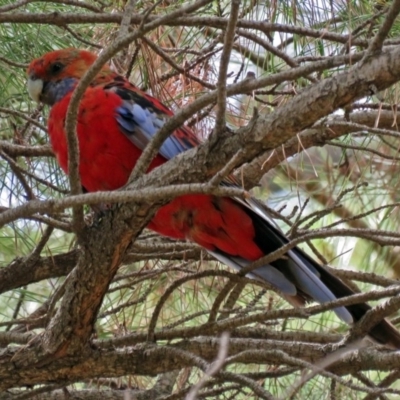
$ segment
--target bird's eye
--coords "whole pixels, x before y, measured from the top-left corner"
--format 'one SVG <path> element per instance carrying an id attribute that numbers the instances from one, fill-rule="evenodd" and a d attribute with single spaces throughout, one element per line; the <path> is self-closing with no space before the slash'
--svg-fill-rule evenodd
<path id="1" fill-rule="evenodd" d="M 55 74 L 62 70 L 64 66 L 64 65 L 59 62 L 55 62 L 57 63 L 52 64 L 50 68 L 50 72 L 53 74 Z"/>

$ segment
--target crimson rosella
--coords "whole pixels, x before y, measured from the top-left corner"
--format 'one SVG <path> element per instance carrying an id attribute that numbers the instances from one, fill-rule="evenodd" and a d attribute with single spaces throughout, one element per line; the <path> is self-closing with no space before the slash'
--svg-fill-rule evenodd
<path id="1" fill-rule="evenodd" d="M 80 152 L 79 168 L 82 184 L 86 191 L 115 190 L 126 184 L 130 174 L 141 153 L 149 141 L 174 113 L 155 98 L 145 93 L 105 65 L 92 82 L 82 98 L 79 109 L 77 130 Z M 170 238 L 191 240 L 203 247 L 217 259 L 230 266 L 239 269 L 280 247 L 288 241 L 279 230 L 273 226 L 263 208 L 253 199 L 241 199 L 199 194 L 191 194 L 178 197 L 159 209 L 148 226 L 148 228 Z M 28 90 L 33 99 L 51 106 L 48 122 L 48 129 L 53 150 L 62 169 L 68 173 L 68 155 L 64 126 L 67 108 L 73 91 L 79 80 L 96 59 L 96 55 L 84 50 L 66 49 L 50 52 L 32 61 L 28 69 Z M 268 282 L 294 305 L 303 305 L 305 301 L 312 299 L 322 304 L 354 293 L 344 283 L 298 248 L 292 248 L 281 258 L 252 272 L 251 276 Z M 200 144 L 199 140 L 188 127 L 180 126 L 163 144 L 150 166 L 149 171 L 180 153 Z M 385 319 L 369 332 L 378 341 L 400 347 L 400 333 Z M 357 321 L 370 309 L 366 303 L 333 309 L 337 315 L 348 324 Z"/>

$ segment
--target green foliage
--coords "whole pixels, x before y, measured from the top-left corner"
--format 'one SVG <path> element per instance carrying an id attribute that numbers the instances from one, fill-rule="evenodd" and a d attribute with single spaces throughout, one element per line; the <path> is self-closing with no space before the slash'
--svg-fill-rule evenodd
<path id="1" fill-rule="evenodd" d="M 303 148 L 300 139 L 298 154 L 288 158 L 284 153 L 282 165 L 266 174 L 254 193 L 274 209 L 287 208 L 281 213 L 291 222 L 319 211 L 310 229 L 317 229 L 338 223 L 338 227 L 352 229 L 380 229 L 397 233 L 399 210 L 398 138 L 379 134 L 366 124 L 364 128 L 339 137 L 322 148 Z M 10 156 L 1 143 L 45 148 L 48 142 L 45 130 L 31 123 L 31 118 L 45 127 L 48 110 L 39 108 L 27 97 L 25 69 L 29 61 L 51 50 L 69 47 L 89 48 L 96 51 L 109 46 L 119 33 L 119 25 L 110 23 L 82 23 L 59 25 L 43 23 L 7 23 L 0 22 L 0 207 L 11 208 L 35 199 L 43 200 L 64 197 L 68 191 L 68 180 L 52 156 Z M 180 341 L 181 335 L 168 339 L 166 332 L 206 326 L 213 306 L 230 280 L 223 274 L 228 268 L 211 260 L 196 247 L 157 238 L 146 231 L 127 257 L 132 256 L 119 270 L 102 304 L 95 328 L 97 339 L 105 340 L 130 334 L 137 335 L 137 343 L 145 343 L 151 321 L 162 297 L 178 280 L 200 271 L 221 270 L 221 276 L 208 276 L 187 281 L 176 287 L 163 304 L 155 325 L 155 334 L 162 336 L 157 345 L 171 345 Z M 247 1 L 241 3 L 241 20 L 257 23 L 263 21 L 301 28 L 296 32 L 277 27 L 265 34 L 252 28 L 264 41 L 287 55 L 286 60 L 256 41 L 240 35 L 234 46 L 228 83 L 244 79 L 247 72 L 255 71 L 258 78 L 337 55 L 365 50 L 367 40 L 375 35 L 385 18 L 385 13 L 372 19 L 372 14 L 380 12 L 380 3 L 369 1 L 337 2 L 293 1 Z M 136 85 L 149 91 L 175 110 L 182 108 L 216 85 L 222 47 L 221 30 L 211 25 L 162 26 L 146 34 L 147 41 L 139 39 L 114 57 L 111 64 L 122 74 L 127 74 Z M 73 234 L 57 226 L 43 245 L 42 240 L 51 219 L 66 225 L 72 221 L 70 209 L 57 213 L 18 219 L 0 230 L 0 267 L 5 268 L 22 257 L 32 261 L 31 255 L 50 258 L 73 250 L 79 247 Z M 400 265 L 395 249 L 350 233 L 346 235 L 313 240 L 321 261 L 326 260 L 333 266 L 381 275 L 399 277 Z M 262 114 L 269 114 L 287 102 L 305 87 L 347 69 L 349 64 L 309 74 L 247 94 L 233 97 L 228 101 L 227 122 L 231 129 L 249 124 L 255 108 Z M 31 327 L 24 321 L 47 303 L 64 284 L 65 276 L 56 276 L 16 288 L 0 295 L 0 332 L 28 330 L 40 335 L 47 322 Z M 381 382 L 388 373 L 371 369 L 368 373 L 341 376 L 342 382 L 320 374 L 304 384 L 291 399 L 363 398 L 365 394 L 354 385 L 370 387 Z M 278 364 L 237 362 L 228 366 L 225 370 L 243 376 L 255 376 L 254 381 L 277 398 L 283 398 L 302 377 L 302 368 Z M 250 323 L 241 328 L 250 332 L 274 333 L 344 333 L 349 329 L 330 311 L 309 317 Z M 246 282 L 231 310 L 225 309 L 226 299 L 218 307 L 217 320 L 254 315 L 263 310 L 289 308 L 284 300 L 261 284 Z M 106 14 L 122 12 L 126 2 L 87 2 L 31 1 L 13 12 L 31 14 L 46 13 L 89 15 L 97 8 Z M 256 398 L 253 389 L 222 379 L 209 380 L 204 390 L 212 393 L 206 398 L 235 399 Z M 398 84 L 383 93 L 376 93 L 352 105 L 353 109 L 370 113 L 376 109 L 397 112 Z M 215 124 L 215 109 L 201 111 L 190 122 L 200 137 L 207 138 Z M 185 2 L 137 1 L 134 13 L 143 13 L 153 5 L 153 15 L 165 15 Z M 181 370 L 175 389 L 184 398 L 184 389 L 197 382 L 204 374 L 197 367 Z M 229 18 L 231 2 L 216 1 L 198 13 L 198 17 Z M 141 389 L 150 389 L 156 380 L 148 376 L 122 376 L 121 386 L 136 386 Z M 379 288 L 371 279 L 360 279 L 360 289 L 366 291 Z M 198 79 L 191 79 L 174 69 L 168 57 L 191 74 Z M 397 20 L 388 37 L 398 41 L 400 25 Z M 344 39 L 349 32 L 353 33 L 353 44 L 346 45 Z M 323 213 L 344 193 L 343 199 L 327 213 Z M 165 52 L 168 58 L 156 53 L 150 43 Z M 0 8 L 19 2 L 0 0 Z M 83 379 L 80 385 L 92 389 L 96 386 Z M 284 221 L 277 221 L 285 232 L 291 229 Z M 303 212 L 292 213 L 293 208 L 301 207 L 308 201 Z M 324 37 L 323 32 L 338 34 L 337 39 Z M 212 390 L 224 388 L 220 395 L 213 397 Z M 395 133 L 397 125 L 382 127 Z M 309 246 L 304 244 L 304 250 L 313 255 Z M 309 32 L 322 32 L 319 38 Z M 343 115 L 343 109 L 330 117 Z M 186 257 L 186 251 L 196 255 Z"/>

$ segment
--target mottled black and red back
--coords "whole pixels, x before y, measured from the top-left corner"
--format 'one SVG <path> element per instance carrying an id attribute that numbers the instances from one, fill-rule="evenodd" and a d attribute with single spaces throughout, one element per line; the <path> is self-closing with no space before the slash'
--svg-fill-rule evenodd
<path id="1" fill-rule="evenodd" d="M 83 186 L 87 191 L 114 190 L 126 184 L 132 170 L 145 147 L 167 120 L 173 116 L 173 112 L 158 100 L 140 90 L 108 67 L 104 66 L 84 94 L 79 107 L 77 130 L 80 151 L 79 170 Z M 158 210 L 148 227 L 162 235 L 178 239 L 187 239 L 199 244 L 221 261 L 240 270 L 261 257 L 277 250 L 287 243 L 286 237 L 274 226 L 263 206 L 254 199 L 246 199 L 219 197 L 201 194 L 181 195 Z M 48 123 L 50 140 L 58 161 L 64 171 L 68 173 L 68 152 L 64 128 L 64 123 L 72 92 L 77 83 L 96 59 L 95 55 L 84 50 L 68 49 L 48 53 L 32 62 L 28 69 L 28 88 L 33 98 L 52 106 Z M 269 283 L 294 305 L 301 305 L 308 299 L 323 303 L 354 293 L 340 280 L 298 248 L 292 248 L 279 259 L 252 271 L 251 276 Z M 200 144 L 200 139 L 187 127 L 183 126 L 171 133 L 160 148 L 159 153 L 151 163 L 149 171 L 179 154 Z M 369 332 L 377 340 L 400 348 L 400 333 L 384 319 Z M 348 323 L 359 320 L 369 308 L 365 303 L 333 309 L 340 318 Z M 234 181 L 230 180 L 222 184 L 233 185 Z"/>

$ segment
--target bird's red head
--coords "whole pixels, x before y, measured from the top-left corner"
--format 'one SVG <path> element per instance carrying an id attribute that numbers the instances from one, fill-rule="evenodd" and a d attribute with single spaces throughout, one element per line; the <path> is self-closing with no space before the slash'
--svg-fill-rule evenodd
<path id="1" fill-rule="evenodd" d="M 31 62 L 27 70 L 28 78 L 28 90 L 31 97 L 36 101 L 51 104 L 54 102 L 52 98 L 48 93 L 50 88 L 54 88 L 55 84 L 63 81 L 69 79 L 70 82 L 75 81 L 80 79 L 95 61 L 97 57 L 94 53 L 84 50 L 70 48 L 68 49 L 58 50 L 47 53 Z M 107 82 L 114 73 L 106 64 L 93 81 L 96 84 Z"/>

